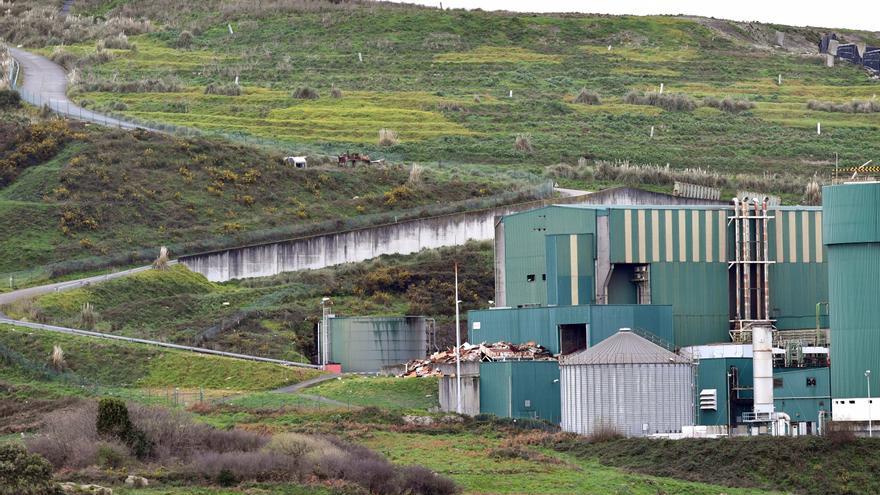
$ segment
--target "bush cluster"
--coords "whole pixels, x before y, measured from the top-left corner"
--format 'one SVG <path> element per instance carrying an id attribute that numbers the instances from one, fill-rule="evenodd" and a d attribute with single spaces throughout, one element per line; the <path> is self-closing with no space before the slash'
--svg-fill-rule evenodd
<path id="1" fill-rule="evenodd" d="M 138 405 L 126 405 L 117 399 L 102 399 L 99 405 L 91 403 L 77 409 L 57 411 L 51 414 L 40 434 L 26 441 L 29 451 L 44 455 L 56 468 L 79 469 L 95 465 L 117 468 L 137 468 L 136 459 L 162 465 L 172 478 L 229 485 L 245 481 L 270 481 L 305 482 L 313 479 L 352 483 L 369 492 L 396 495 L 451 495 L 459 491 L 452 481 L 424 468 L 395 466 L 374 451 L 330 435 L 283 434 L 270 437 L 240 430 L 218 430 L 202 423 L 197 423 L 183 411 Z M 150 447 L 141 450 L 140 444 Z M 51 471 L 46 464 L 43 471 Z"/>
<path id="2" fill-rule="evenodd" d="M 668 111 L 691 111 L 697 108 L 698 105 L 696 100 L 688 95 L 677 93 L 641 92 L 633 90 L 627 93 L 624 98 L 624 102 L 628 104 L 657 106 Z"/>
<path id="3" fill-rule="evenodd" d="M 0 92 L 0 109 L 6 109 L 17 108 L 20 104 L 21 99 L 20 95 L 17 91 L 9 89 L 2 89 Z"/>
<path id="4" fill-rule="evenodd" d="M 845 103 L 837 103 L 825 101 L 810 100 L 807 104 L 807 108 L 811 110 L 830 112 L 855 113 L 871 113 L 880 112 L 880 101 L 874 99 L 869 100 L 855 100 Z"/>
<path id="5" fill-rule="evenodd" d="M 52 481 L 52 465 L 41 456 L 29 453 L 20 445 L 8 444 L 0 444 L 0 495 L 60 495 L 62 492 L 59 486 Z"/>
<path id="6" fill-rule="evenodd" d="M 601 104 L 601 99 L 598 93 L 592 90 L 583 87 L 573 101 L 576 103 L 590 105 L 597 105 Z"/>
<path id="7" fill-rule="evenodd" d="M 703 99 L 703 105 L 721 110 L 722 111 L 730 113 L 736 113 L 754 108 L 755 106 L 754 102 L 743 99 L 737 99 L 730 97 L 726 97 L 720 100 L 713 97 L 707 97 Z"/>
<path id="8" fill-rule="evenodd" d="M 236 84 L 229 84 L 209 83 L 205 89 L 205 94 L 213 95 L 234 96 L 240 96 L 242 93 L 241 87 Z"/>
<path id="9" fill-rule="evenodd" d="M 319 99 L 319 93 L 315 89 L 308 87 L 298 87 L 292 92 L 291 97 L 298 99 Z"/>

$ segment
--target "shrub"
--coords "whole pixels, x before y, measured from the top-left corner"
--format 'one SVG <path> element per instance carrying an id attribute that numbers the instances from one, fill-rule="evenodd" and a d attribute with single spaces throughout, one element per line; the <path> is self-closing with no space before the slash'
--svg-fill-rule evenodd
<path id="1" fill-rule="evenodd" d="M 624 435 L 613 426 L 612 425 L 602 424 L 593 430 L 590 435 L 587 436 L 587 441 L 593 443 L 598 443 L 607 442 L 624 438 Z"/>
<path id="2" fill-rule="evenodd" d="M 98 42 L 98 49 L 106 48 L 109 49 L 118 49 L 127 50 L 131 49 L 133 45 L 129 41 L 127 36 L 123 33 L 120 33 L 114 36 L 109 36 L 104 38 Z"/>
<path id="3" fill-rule="evenodd" d="M 406 493 L 426 495 L 450 495 L 458 493 L 459 489 L 451 479 L 441 476 L 426 468 L 419 466 L 407 466 L 400 469 L 400 493 Z"/>
<path id="4" fill-rule="evenodd" d="M 390 129 L 384 128 L 379 130 L 378 146 L 394 146 L 400 143 L 396 132 Z"/>
<path id="5" fill-rule="evenodd" d="M 180 82 L 174 78 L 147 78 L 131 81 L 115 81 L 100 79 L 90 75 L 85 80 L 81 81 L 77 84 L 77 90 L 85 92 L 114 92 L 118 93 L 173 92 L 179 92 L 182 88 Z"/>
<path id="6" fill-rule="evenodd" d="M 25 443 L 29 451 L 42 455 L 56 468 L 80 468 L 93 464 L 97 454 L 97 444 L 98 439 L 95 420 L 97 409 L 95 402 L 89 402 L 80 407 L 73 409 L 55 411 L 47 415 L 45 419 L 45 425 L 36 436 L 26 439 Z"/>
<path id="7" fill-rule="evenodd" d="M 209 83 L 205 89 L 205 94 L 213 95 L 232 96 L 240 96 L 242 92 L 241 87 L 236 84 L 221 84 Z"/>
<path id="8" fill-rule="evenodd" d="M 20 104 L 21 99 L 20 95 L 17 91 L 9 89 L 2 89 L 0 92 L 0 108 L 4 109 L 13 108 L 17 108 Z"/>
<path id="9" fill-rule="evenodd" d="M 516 135 L 515 140 L 514 147 L 516 151 L 525 152 L 532 152 L 533 148 L 531 142 L 532 138 L 530 134 L 521 133 Z"/>
<path id="10" fill-rule="evenodd" d="M 191 48 L 194 38 L 193 34 L 189 30 L 185 30 L 180 32 L 176 44 L 177 48 Z"/>
<path id="11" fill-rule="evenodd" d="M 714 97 L 705 97 L 702 102 L 704 106 L 715 108 L 725 112 L 736 113 L 754 108 L 755 104 L 749 100 L 726 97 L 724 99 L 720 100 Z"/>
<path id="12" fill-rule="evenodd" d="M 318 99 L 319 95 L 317 91 L 309 87 L 299 87 L 292 92 L 292 97 L 298 99 Z"/>
<path id="13" fill-rule="evenodd" d="M 152 448 L 152 443 L 143 432 L 134 427 L 129 417 L 127 407 L 122 400 L 113 398 L 102 398 L 99 403 L 96 421 L 96 433 L 100 436 L 117 439 L 123 442 L 131 449 L 133 454 L 141 459 L 150 455 Z"/>
<path id="14" fill-rule="evenodd" d="M 250 452 L 220 452 L 202 451 L 195 454 L 187 469 L 194 474 L 203 476 L 209 479 L 231 484 L 242 480 L 259 481 L 268 481 L 285 480 L 297 475 L 295 458 L 264 451 Z"/>
<path id="15" fill-rule="evenodd" d="M 693 111 L 697 106 L 697 102 L 691 97 L 687 95 L 675 93 L 643 92 L 632 90 L 627 93 L 624 98 L 624 102 L 628 104 L 657 106 L 668 111 Z"/>
<path id="16" fill-rule="evenodd" d="M 72 69 L 76 66 L 78 59 L 75 55 L 67 51 L 62 47 L 56 47 L 49 57 L 52 61 L 68 70 Z"/>
<path id="17" fill-rule="evenodd" d="M 332 98 L 338 99 L 343 97 L 343 93 L 342 92 L 339 88 L 334 85 L 333 85 L 330 90 L 330 94 Z"/>
<path id="18" fill-rule="evenodd" d="M 23 447 L 13 444 L 0 444 L 0 495 L 53 495 L 62 493 L 60 487 L 52 481 L 52 465 L 44 458 L 36 454 L 28 453 Z"/>
<path id="19" fill-rule="evenodd" d="M 50 359 L 50 364 L 53 369 L 57 371 L 62 371 L 66 368 L 66 364 L 63 350 L 59 345 L 55 345 L 51 354 Z"/>
<path id="20" fill-rule="evenodd" d="M 560 163 L 546 167 L 543 174 L 547 177 L 556 178 L 562 178 L 584 180 L 588 181 L 593 179 L 593 169 L 584 162 L 581 165 L 580 161 L 576 167 L 565 163 Z"/>
<path id="21" fill-rule="evenodd" d="M 597 105 L 601 104 L 601 100 L 599 94 L 596 92 L 583 87 L 573 101 L 576 103 L 590 105 Z"/>

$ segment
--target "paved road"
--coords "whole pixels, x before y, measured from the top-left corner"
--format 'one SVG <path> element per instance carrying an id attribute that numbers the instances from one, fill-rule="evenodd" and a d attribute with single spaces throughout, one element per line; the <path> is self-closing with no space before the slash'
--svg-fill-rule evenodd
<path id="1" fill-rule="evenodd" d="M 91 284 L 105 281 L 130 275 L 151 269 L 151 266 L 143 266 L 126 270 L 69 281 L 55 283 L 21 289 L 0 294 L 0 305 L 9 304 L 18 300 L 29 298 L 53 292 L 58 292 L 82 287 Z M 176 260 L 169 261 L 169 265 L 177 264 Z"/>
<path id="2" fill-rule="evenodd" d="M 554 191 L 558 192 L 561 196 L 566 197 L 570 197 L 586 195 L 591 193 L 591 191 L 577 190 L 564 188 L 554 187 Z"/>
<path id="3" fill-rule="evenodd" d="M 16 87 L 23 99 L 29 103 L 38 106 L 48 105 L 51 110 L 71 118 L 95 123 L 106 126 L 127 129 L 136 129 L 157 130 L 147 127 L 120 120 L 82 108 L 71 101 L 66 94 L 68 83 L 67 74 L 63 68 L 45 57 L 16 48 L 10 48 L 11 55 L 19 64 L 22 70 L 19 78 L 24 80 Z"/>

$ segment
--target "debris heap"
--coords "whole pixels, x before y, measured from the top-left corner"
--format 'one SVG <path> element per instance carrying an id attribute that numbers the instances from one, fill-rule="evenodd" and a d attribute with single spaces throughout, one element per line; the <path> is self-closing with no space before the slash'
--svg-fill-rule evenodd
<path id="1" fill-rule="evenodd" d="M 484 343 L 476 344 L 465 343 L 460 346 L 461 362 L 467 362 L 522 360 L 555 360 L 555 356 L 546 348 L 533 342 L 529 342 L 519 345 L 504 341 L 491 344 Z M 398 376 L 409 377 L 438 376 L 442 373 L 437 365 L 442 364 L 454 364 L 456 359 L 455 347 L 451 347 L 446 350 L 436 352 L 426 359 L 409 361 L 406 365 L 405 372 Z"/>

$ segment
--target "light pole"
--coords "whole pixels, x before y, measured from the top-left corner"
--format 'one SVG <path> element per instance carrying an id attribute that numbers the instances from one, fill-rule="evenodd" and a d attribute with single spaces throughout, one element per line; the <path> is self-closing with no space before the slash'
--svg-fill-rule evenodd
<path id="1" fill-rule="evenodd" d="M 870 380 L 871 370 L 866 370 L 864 374 L 866 378 L 867 389 L 868 397 L 868 427 L 869 437 L 872 437 L 872 420 L 871 403 Z"/>
<path id="2" fill-rule="evenodd" d="M 321 301 L 322 311 L 322 317 L 321 330 L 319 334 L 319 364 L 326 365 L 329 359 L 329 344 L 328 346 L 329 331 L 328 327 L 329 321 L 329 308 L 332 303 L 329 297 L 323 297 Z"/>
<path id="3" fill-rule="evenodd" d="M 460 357 L 461 347 L 460 320 L 459 308 L 460 304 L 458 289 L 458 268 L 457 263 L 454 264 L 455 284 L 455 314 L 456 336 L 456 349 L 455 353 L 456 359 L 456 397 L 457 403 L 456 410 L 458 414 L 462 414 L 461 376 L 461 364 Z"/>

